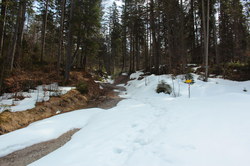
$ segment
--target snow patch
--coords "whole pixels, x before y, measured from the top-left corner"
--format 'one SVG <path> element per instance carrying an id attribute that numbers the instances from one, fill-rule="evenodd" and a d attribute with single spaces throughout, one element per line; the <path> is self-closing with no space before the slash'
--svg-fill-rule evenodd
<path id="1" fill-rule="evenodd" d="M 0 113 L 6 110 L 8 110 L 12 112 L 23 111 L 29 109 L 31 109 L 35 107 L 36 102 L 40 102 L 47 101 L 49 100 L 51 96 L 58 96 L 66 94 L 69 91 L 73 89 L 75 89 L 75 87 L 61 87 L 56 84 L 58 83 L 52 83 L 54 84 L 37 86 L 35 90 L 29 90 L 29 92 L 25 92 L 11 93 L 12 94 L 8 93 L 2 94 L 4 95 L 0 97 Z M 25 98 L 22 100 L 18 100 L 14 99 L 15 97 L 16 96 L 21 96 Z"/>

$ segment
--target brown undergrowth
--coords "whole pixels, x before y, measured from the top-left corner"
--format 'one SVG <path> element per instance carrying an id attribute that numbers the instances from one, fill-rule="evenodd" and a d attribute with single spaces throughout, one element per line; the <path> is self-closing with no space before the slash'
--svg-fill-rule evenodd
<path id="1" fill-rule="evenodd" d="M 49 101 L 40 103 L 37 103 L 35 108 L 23 111 L 17 112 L 3 111 L 5 112 L 0 113 L 0 135 L 22 128 L 27 126 L 33 122 L 54 116 L 63 113 L 85 108 L 97 107 L 105 109 L 111 108 L 118 103 L 121 99 L 116 92 L 112 91 L 115 89 L 124 90 L 122 87 L 118 87 L 115 85 L 106 84 L 102 84 L 102 88 L 101 90 L 100 85 L 95 82 L 90 74 L 82 72 L 71 72 L 71 78 L 69 82 L 70 86 L 74 86 L 83 81 L 87 84 L 88 88 L 88 93 L 83 95 L 76 90 L 70 90 L 67 94 L 57 97 L 51 97 Z M 127 82 L 127 78 L 121 77 L 117 83 Z"/>
<path id="2" fill-rule="evenodd" d="M 59 113 L 63 113 L 71 111 L 88 107 L 89 101 L 94 101 L 107 93 L 106 91 L 99 88 L 99 84 L 95 83 L 95 82 L 92 78 L 92 76 L 86 73 L 80 72 L 72 72 L 71 77 L 70 84 L 73 86 L 79 82 L 84 81 L 88 86 L 88 93 L 83 95 L 76 90 L 72 90 L 66 94 L 58 97 L 51 97 L 49 101 L 40 103 L 37 103 L 35 108 L 23 111 L 17 112 L 3 111 L 5 112 L 0 113 L 0 135 L 25 127 L 31 123 L 36 121 L 50 117 L 58 114 Z"/>
<path id="3" fill-rule="evenodd" d="M 78 91 L 74 90 L 71 90 L 71 91 L 64 95 L 60 97 L 53 97 L 48 101 L 43 103 L 39 103 L 35 108 L 31 109 L 25 111 L 15 112 L 6 111 L 0 114 L 0 135 L 3 134 L 13 131 L 17 129 L 25 127 L 31 123 L 42 119 L 48 118 L 55 115 L 59 113 L 63 113 L 83 108 L 86 106 L 88 101 L 90 97 L 81 95 Z"/>

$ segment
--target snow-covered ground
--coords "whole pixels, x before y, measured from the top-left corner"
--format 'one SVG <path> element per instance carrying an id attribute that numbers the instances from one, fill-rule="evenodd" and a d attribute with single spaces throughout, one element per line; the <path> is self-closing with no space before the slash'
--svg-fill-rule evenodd
<path id="1" fill-rule="evenodd" d="M 197 80 L 198 76 L 195 74 L 195 82 L 191 87 L 191 99 L 188 98 L 188 85 L 183 83 L 182 75 L 172 80 L 171 76 L 167 75 L 158 76 L 152 75 L 138 81 L 139 73 L 131 75 L 135 80 L 130 81 L 126 87 L 127 91 L 120 95 L 126 98 L 115 107 L 108 110 L 97 109 L 97 108 L 81 110 L 60 115 L 34 123 L 25 128 L 0 136 L 0 156 L 6 155 L 12 152 L 34 144 L 40 142 L 56 138 L 66 131 L 75 128 L 81 128 L 81 130 L 74 135 L 70 141 L 60 148 L 30 165 L 33 166 L 55 165 L 66 166 L 104 166 L 249 166 L 250 160 L 250 81 L 244 82 L 239 82 L 220 79 L 217 78 L 211 79 L 207 83 Z M 176 88 L 175 90 L 179 97 L 172 97 L 175 95 L 157 94 L 155 91 L 158 83 L 163 80 Z"/>
<path id="2" fill-rule="evenodd" d="M 35 107 L 36 102 L 40 102 L 47 101 L 49 100 L 51 96 L 58 96 L 65 94 L 69 91 L 73 89 L 75 89 L 75 87 L 64 87 L 58 86 L 57 82 L 49 85 L 41 85 L 35 88 L 37 89 L 33 90 L 29 90 L 29 92 L 18 92 L 17 94 L 11 93 L 6 93 L 2 95 L 4 96 L 0 96 L 0 113 L 6 110 L 8 110 L 12 112 L 23 111 L 29 109 L 31 109 Z M 24 99 L 22 100 L 15 100 L 14 97 L 15 95 L 24 97 Z"/>

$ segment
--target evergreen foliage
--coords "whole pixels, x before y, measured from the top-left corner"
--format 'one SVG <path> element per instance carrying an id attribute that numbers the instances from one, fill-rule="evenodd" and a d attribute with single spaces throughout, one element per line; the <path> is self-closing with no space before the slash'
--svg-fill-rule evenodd
<path id="1" fill-rule="evenodd" d="M 87 94 L 88 92 L 88 87 L 87 83 L 83 82 L 81 82 L 77 84 L 76 89 L 82 94 Z"/>

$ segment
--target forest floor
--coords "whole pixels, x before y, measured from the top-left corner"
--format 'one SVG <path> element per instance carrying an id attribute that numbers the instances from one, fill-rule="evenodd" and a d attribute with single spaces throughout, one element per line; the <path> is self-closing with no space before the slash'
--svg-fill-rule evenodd
<path id="1" fill-rule="evenodd" d="M 25 166 L 43 157 L 66 144 L 76 132 L 80 130 L 81 129 L 73 129 L 58 137 L 58 138 L 44 142 L 36 144 L 26 148 L 14 152 L 6 156 L 0 158 L 0 160 L 1 166 Z M 86 108 L 96 108 L 109 109 L 117 105 L 118 102 L 122 100 L 123 99 L 117 95 L 120 94 L 116 91 L 123 91 L 126 89 L 123 87 L 117 86 L 113 84 L 105 83 L 106 84 L 101 84 L 105 91 L 107 92 L 105 96 L 96 100 L 89 101 L 87 105 L 86 104 Z"/>

